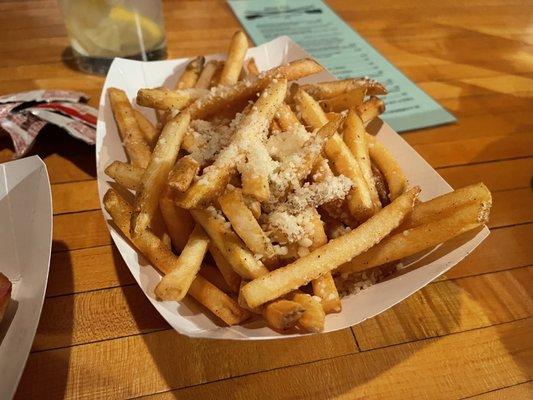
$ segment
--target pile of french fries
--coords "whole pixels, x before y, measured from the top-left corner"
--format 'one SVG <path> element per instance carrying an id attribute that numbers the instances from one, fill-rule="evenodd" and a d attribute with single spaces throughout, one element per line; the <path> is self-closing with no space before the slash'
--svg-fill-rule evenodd
<path id="1" fill-rule="evenodd" d="M 136 104 L 156 110 L 157 127 L 132 106 L 122 89 L 110 88 L 107 95 L 130 163 L 115 161 L 106 168 L 106 174 L 125 190 L 109 189 L 104 198 L 104 204 L 114 224 L 163 276 L 154 293 L 161 301 L 179 301 L 189 294 L 226 325 L 240 324 L 256 315 L 263 317 L 269 327 L 282 332 L 319 332 L 324 329 L 325 315 L 342 311 L 340 297 L 333 277 L 346 276 L 389 264 L 430 248 L 486 223 L 491 208 L 491 194 L 483 184 L 469 186 L 426 202 L 418 202 L 419 187 L 410 188 L 399 165 L 384 146 L 364 129 L 366 125 L 384 111 L 383 101 L 377 96 L 386 94 L 385 87 L 372 80 L 360 78 L 303 85 L 293 82 L 324 70 L 312 59 L 301 59 L 260 73 L 254 59 L 245 60 L 248 43 L 243 32 L 236 32 L 231 42 L 226 61 L 206 61 L 203 56 L 192 59 L 179 78 L 175 89 L 147 88 L 138 91 Z"/>

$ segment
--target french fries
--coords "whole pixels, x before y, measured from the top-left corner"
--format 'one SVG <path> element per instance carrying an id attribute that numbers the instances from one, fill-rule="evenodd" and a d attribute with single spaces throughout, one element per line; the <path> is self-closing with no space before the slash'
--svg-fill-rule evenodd
<path id="1" fill-rule="evenodd" d="M 304 85 L 300 87 L 317 100 L 322 100 L 329 99 L 358 88 L 364 88 L 367 95 L 382 95 L 387 94 L 386 88 L 380 83 L 374 80 L 365 78 L 350 78 L 348 79 Z"/>
<path id="2" fill-rule="evenodd" d="M 188 127 L 190 120 L 190 116 L 186 113 L 181 113 L 166 124 L 158 139 L 149 163 L 138 186 L 136 194 L 134 211 L 132 215 L 131 224 L 131 229 L 133 236 L 137 235 L 145 229 L 149 225 L 158 204 L 158 200 L 169 172 L 176 161 L 182 139 Z"/>
<path id="3" fill-rule="evenodd" d="M 177 200 L 180 205 L 185 208 L 194 208 L 208 201 L 224 188 L 229 181 L 231 174 L 235 171 L 235 167 L 237 163 L 245 158 L 245 151 L 248 147 L 247 143 L 269 125 L 279 104 L 283 101 L 285 95 L 287 83 L 284 79 L 271 84 L 261 95 L 249 113 L 242 119 L 235 132 L 232 143 L 221 152 L 213 165 L 208 168 L 196 183 L 194 183 L 186 192 L 179 196 Z"/>
<path id="4" fill-rule="evenodd" d="M 145 171 L 145 169 L 126 163 L 119 161 L 114 161 L 113 163 L 106 167 L 105 172 L 108 176 L 115 180 L 118 183 L 128 189 L 135 190 L 140 182 Z"/>
<path id="5" fill-rule="evenodd" d="M 248 48 L 248 42 L 246 36 L 242 31 L 239 31 L 234 34 L 228 52 L 228 56 L 220 76 L 219 85 L 232 85 L 237 82 L 242 69 L 246 52 Z"/>
<path id="6" fill-rule="evenodd" d="M 135 114 L 131 105 L 124 91 L 116 88 L 108 88 L 108 95 L 115 120 L 127 153 L 133 165 L 145 168 L 148 164 L 150 157 L 150 149 L 141 131 L 135 118 Z"/>
<path id="7" fill-rule="evenodd" d="M 178 257 L 178 262 L 175 269 L 166 274 L 156 287 L 154 291 L 157 297 L 162 300 L 169 301 L 179 301 L 183 299 L 187 293 L 201 266 L 209 244 L 209 238 L 200 226 L 196 225 L 189 237 L 187 243 Z"/>
<path id="8" fill-rule="evenodd" d="M 198 80 L 201 72 L 202 72 L 205 61 L 205 58 L 202 56 L 198 56 L 190 61 L 186 67 L 184 71 L 180 77 L 176 85 L 176 89 L 184 89 L 193 88 Z"/>
<path id="9" fill-rule="evenodd" d="M 168 184 L 171 188 L 180 192 L 184 192 L 189 188 L 197 174 L 200 168 L 199 164 L 193 157 L 189 156 L 184 156 L 178 160 L 170 172 L 168 179 Z"/>
<path id="10" fill-rule="evenodd" d="M 384 112 L 384 101 L 376 96 L 386 94 L 384 86 L 370 79 L 360 78 L 301 85 L 292 81 L 324 70 L 314 60 L 302 59 L 260 73 L 253 59 L 245 60 L 248 44 L 244 33 L 238 31 L 233 37 L 225 61 L 205 61 L 204 56 L 191 59 L 177 80 L 175 89 L 143 88 L 138 91 L 137 103 L 154 109 L 159 121 L 156 129 L 139 111 L 133 109 L 124 92 L 113 88 L 109 90 L 110 103 L 130 162 L 112 162 L 104 171 L 116 184 L 104 196 L 103 203 L 116 227 L 163 276 L 153 292 L 161 301 L 179 301 L 190 295 L 227 325 L 241 324 L 254 314 L 254 325 L 262 318 L 267 326 L 281 333 L 322 332 L 326 327 L 326 315 L 343 310 L 339 293 L 347 295 L 347 286 L 368 268 L 376 269 L 381 276 L 394 264 L 479 227 L 488 221 L 492 199 L 484 184 L 472 185 L 418 204 L 419 187 L 410 188 L 398 162 L 379 140 L 365 131 L 365 125 Z M 127 190 L 136 193 L 133 205 L 119 195 Z"/>
<path id="11" fill-rule="evenodd" d="M 263 316 L 268 326 L 275 330 L 282 331 L 294 327 L 298 321 L 304 314 L 306 310 L 303 305 L 296 301 L 286 300 L 282 299 L 271 303 L 265 306 L 263 312 Z"/>
<path id="12" fill-rule="evenodd" d="M 301 305 L 305 310 L 296 323 L 297 326 L 302 329 L 309 332 L 316 333 L 323 331 L 325 320 L 325 313 L 319 301 L 308 294 L 296 293 L 293 297 L 293 301 Z"/>
<path id="13" fill-rule="evenodd" d="M 484 225 L 488 220 L 491 205 L 491 201 L 485 201 L 481 199 L 477 199 L 460 207 L 450 206 L 444 217 L 439 211 L 432 215 L 428 222 L 419 224 L 390 236 L 377 245 L 338 268 L 338 273 L 351 273 L 361 271 L 401 259 L 431 248 L 455 237 Z"/>
<path id="14" fill-rule="evenodd" d="M 255 218 L 253 214 L 244 201 L 243 195 L 239 189 L 228 189 L 218 200 L 223 213 L 227 217 L 235 231 L 253 253 L 260 254 L 268 257 L 272 255 L 273 250 L 270 241 Z"/>
<path id="15" fill-rule="evenodd" d="M 377 140 L 374 136 L 367 134 L 366 137 L 368 144 L 369 155 L 371 159 L 385 177 L 389 191 L 390 200 L 393 200 L 403 193 L 407 186 L 407 181 L 398 163 L 382 143 Z"/>
<path id="16" fill-rule="evenodd" d="M 329 272 L 375 245 L 385 237 L 402 222 L 405 217 L 412 209 L 419 192 L 419 188 L 414 188 L 399 197 L 388 206 L 384 208 L 360 226 L 341 237 L 332 240 L 307 255 L 284 267 L 279 268 L 251 281 L 242 288 L 243 296 L 247 304 L 251 307 L 257 307 L 267 302 L 277 298 L 317 278 L 323 274 Z"/>
<path id="17" fill-rule="evenodd" d="M 197 99 L 205 96 L 208 92 L 203 89 L 179 89 L 173 90 L 165 88 L 158 88 L 154 89 L 140 89 L 137 94 L 137 104 L 143 106 L 153 108 L 159 110 L 180 110 L 187 106 Z"/>
<path id="18" fill-rule="evenodd" d="M 151 146 L 155 145 L 159 134 L 154 125 L 138 110 L 134 110 L 134 116 L 139 128 L 142 133 L 145 140 Z"/>

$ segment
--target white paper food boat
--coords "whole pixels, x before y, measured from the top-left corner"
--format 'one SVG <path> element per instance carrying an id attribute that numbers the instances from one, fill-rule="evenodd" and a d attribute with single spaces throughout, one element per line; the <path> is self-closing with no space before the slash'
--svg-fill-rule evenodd
<path id="1" fill-rule="evenodd" d="M 326 316 L 325 332 L 330 332 L 355 325 L 386 310 L 409 296 L 442 274 L 460 261 L 479 245 L 490 232 L 485 228 L 441 246 L 413 261 L 422 267 L 375 285 L 354 295 L 342 299 L 342 312 Z M 97 129 L 97 167 L 100 202 L 111 183 L 104 173 L 105 167 L 115 160 L 127 161 L 126 155 L 119 137 L 106 92 L 109 87 L 123 88 L 133 104 L 139 88 L 164 86 L 173 88 L 177 79 L 189 60 L 183 59 L 153 62 L 142 62 L 123 59 L 115 59 L 108 73 L 100 101 Z M 161 278 L 157 271 L 147 263 L 109 223 L 109 216 L 102 206 L 113 239 L 135 279 L 156 309 L 176 331 L 191 337 L 250 340 L 283 338 L 300 335 L 284 335 L 274 332 L 262 323 L 254 322 L 240 326 L 227 327 L 218 324 L 215 319 L 205 315 L 199 305 L 188 299 L 183 302 L 160 302 L 155 299 L 153 289 Z M 399 162 L 411 184 L 422 187 L 421 199 L 425 200 L 450 191 L 450 187 L 426 161 L 394 131 L 386 124 L 382 124 L 377 135 Z M 265 70 L 290 61 L 311 56 L 288 37 L 281 37 L 265 44 L 248 50 L 247 57 L 254 57 L 260 70 Z M 328 71 L 305 78 L 300 82 L 309 83 L 335 79 Z M 139 108 L 148 118 L 155 122 L 153 110 Z M 222 59 L 221 55 L 211 55 L 206 59 Z"/>
<path id="2" fill-rule="evenodd" d="M 12 299 L 8 306 L 3 320 L 0 324 L 0 398 L 11 398 L 14 394 L 25 365 L 36 331 L 42 307 L 46 289 L 49 267 L 52 239 L 52 207 L 50 185 L 45 165 L 39 157 L 35 156 L 16 161 L 0 164 L 0 271 L 12 281 Z"/>

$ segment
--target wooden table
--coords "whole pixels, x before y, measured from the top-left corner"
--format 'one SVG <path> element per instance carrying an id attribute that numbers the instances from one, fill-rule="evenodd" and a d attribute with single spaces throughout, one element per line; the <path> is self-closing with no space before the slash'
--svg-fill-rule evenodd
<path id="1" fill-rule="evenodd" d="M 483 180 L 494 193 L 494 205 L 490 226 L 492 234 L 472 255 L 440 279 L 390 310 L 355 327 L 335 333 L 268 342 L 236 342 L 189 339 L 174 332 L 145 299 L 110 240 L 97 200 L 94 149 L 58 133 L 40 139 L 34 151 L 46 160 L 52 184 L 54 208 L 53 251 L 47 295 L 35 341 L 16 398 L 119 398 L 149 395 L 154 399 L 189 398 L 306 398 L 369 398 L 485 399 L 533 397 L 532 373 L 533 203 L 531 180 L 533 169 L 533 53 L 532 8 L 523 1 L 486 0 L 464 5 L 429 0 L 421 7 L 413 1 L 356 2 L 332 1 L 331 6 L 404 73 L 459 118 L 459 123 L 402 134 L 405 139 L 454 187 Z M 91 95 L 91 104 L 96 105 L 104 79 L 74 71 L 61 16 L 54 0 L 35 1 L 1 1 L 0 6 L 0 94 L 39 88 L 81 89 Z M 239 25 L 224 1 L 177 1 L 164 4 L 170 57 L 181 57 L 222 51 Z M 8 141 L 0 141 L 0 161 L 9 160 L 12 152 Z"/>

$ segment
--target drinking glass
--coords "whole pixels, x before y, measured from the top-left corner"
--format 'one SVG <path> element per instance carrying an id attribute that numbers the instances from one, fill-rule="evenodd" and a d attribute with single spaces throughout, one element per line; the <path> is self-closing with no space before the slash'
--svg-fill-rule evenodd
<path id="1" fill-rule="evenodd" d="M 63 14 L 72 50 L 78 67 L 86 72 L 105 75 L 114 57 L 120 57 L 146 61 L 166 58 L 166 45 L 163 19 L 162 4 L 160 0 L 59 0 L 59 4 Z"/>

